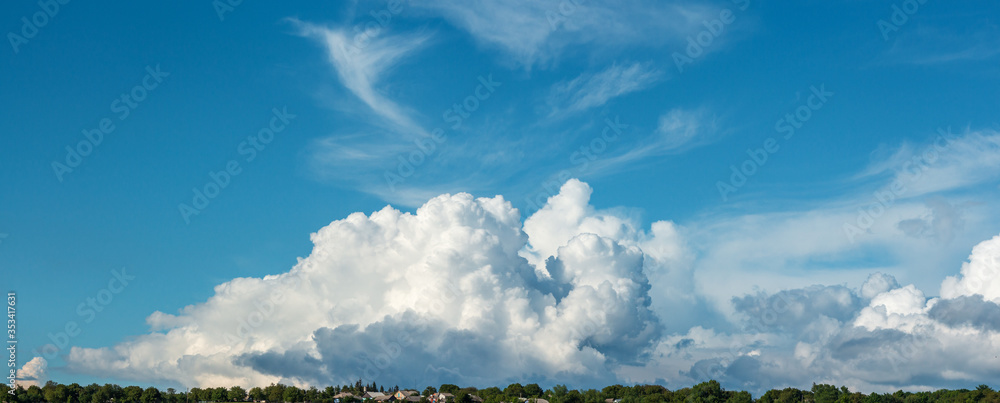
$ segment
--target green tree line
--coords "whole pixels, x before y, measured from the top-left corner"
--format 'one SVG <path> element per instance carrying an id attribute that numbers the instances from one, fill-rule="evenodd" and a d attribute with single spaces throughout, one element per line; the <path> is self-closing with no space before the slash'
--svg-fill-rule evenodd
<path id="1" fill-rule="evenodd" d="M 438 387 L 428 386 L 421 392 L 421 403 L 428 403 L 428 397 L 434 393 L 449 393 L 455 396 L 454 403 L 475 403 L 480 399 L 485 403 L 517 403 L 524 399 L 531 403 L 538 399 L 544 399 L 551 403 L 604 403 L 609 399 L 618 403 L 970 403 L 977 402 L 1000 403 L 1000 394 L 985 384 L 974 389 L 940 390 L 929 392 L 862 393 L 849 391 L 848 388 L 825 384 L 813 384 L 810 390 L 802 390 L 794 388 L 773 389 L 756 398 L 746 391 L 730 391 L 723 389 L 717 381 L 711 380 L 693 386 L 672 391 L 660 385 L 608 386 L 602 389 L 574 390 L 560 384 L 544 390 L 537 384 L 511 384 L 504 388 L 490 387 L 482 389 L 445 384 Z M 76 383 L 66 385 L 50 381 L 43 386 L 18 387 L 11 395 L 9 386 L 0 384 L 0 402 L 7 403 L 187 403 L 212 402 L 333 403 L 337 394 L 346 393 L 360 396 L 366 391 L 379 391 L 390 394 L 400 390 L 398 386 L 386 387 L 374 383 L 366 384 L 359 380 L 353 385 L 329 386 L 321 390 L 314 387 L 306 389 L 280 384 L 244 389 L 240 387 L 193 388 L 187 391 L 178 391 L 172 388 L 161 391 L 154 387 L 120 386 L 111 384 L 82 386 Z M 340 399 L 340 403 L 351 403 L 359 399 L 349 397 Z"/>

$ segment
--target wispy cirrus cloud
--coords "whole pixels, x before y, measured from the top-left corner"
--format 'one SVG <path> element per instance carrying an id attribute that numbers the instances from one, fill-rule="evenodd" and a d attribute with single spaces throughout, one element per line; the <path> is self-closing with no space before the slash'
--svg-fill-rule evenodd
<path id="1" fill-rule="evenodd" d="M 682 2 L 665 3 L 645 0 L 615 1 L 591 1 L 539 2 L 531 0 L 471 2 L 455 0 L 435 0 L 413 4 L 414 6 L 442 16 L 454 25 L 470 33 L 480 44 L 501 50 L 517 63 L 529 69 L 536 64 L 547 64 L 567 49 L 577 45 L 595 45 L 606 50 L 615 46 L 652 46 L 681 40 L 692 31 L 700 28 L 700 23 L 719 11 L 711 5 Z"/>
<path id="2" fill-rule="evenodd" d="M 948 262 L 994 229 L 989 226 L 1000 217 L 989 205 L 989 195 L 997 195 L 995 182 L 1000 178 L 1000 146 L 994 145 L 1000 134 L 988 130 L 968 132 L 937 143 L 932 139 L 925 144 L 902 144 L 894 151 L 886 152 L 861 173 L 836 186 L 854 190 L 802 203 L 793 210 L 779 194 L 749 194 L 738 202 L 738 210 L 721 208 L 696 224 L 688 224 L 693 244 L 711 246 L 703 251 L 695 269 L 695 285 L 720 312 L 732 313 L 729 298 L 734 291 L 749 293 L 760 287 L 772 290 L 807 286 L 816 283 L 838 284 L 845 275 L 859 276 L 867 272 L 882 271 L 926 289 L 932 285 L 927 279 L 941 278 L 950 268 Z M 751 204 L 758 213 L 743 213 Z M 848 225 L 857 232 L 848 233 L 845 229 Z"/>
<path id="3" fill-rule="evenodd" d="M 886 52 L 885 58 L 888 62 L 919 65 L 941 65 L 955 63 L 968 63 L 988 61 L 996 59 L 1000 54 L 1000 28 L 986 24 L 964 27 L 964 32 L 956 32 L 955 30 L 927 24 L 907 31 L 901 34 Z"/>
<path id="4" fill-rule="evenodd" d="M 930 144 L 902 143 L 893 151 L 872 161 L 870 165 L 854 178 L 858 179 L 889 178 L 907 184 L 906 197 L 913 197 L 958 189 L 996 180 L 1000 175 L 1000 133 L 991 130 L 973 131 L 968 128 L 962 136 L 951 133 L 951 128 L 938 130 L 937 135 Z"/>
<path id="5" fill-rule="evenodd" d="M 383 174 L 387 169 L 394 169 L 398 156 L 414 151 L 416 142 L 427 140 L 431 133 L 415 120 L 420 114 L 390 98 L 382 88 L 392 85 L 386 82 L 389 71 L 417 53 L 431 39 L 428 34 L 418 33 L 370 36 L 362 44 L 355 41 L 343 28 L 329 27 L 291 19 L 300 35 L 316 40 L 325 50 L 330 64 L 340 83 L 372 111 L 372 116 L 363 118 L 363 129 L 326 135 L 312 140 L 308 150 L 308 166 L 318 178 L 353 182 L 360 190 L 406 205 L 417 205 L 440 192 L 410 188 L 389 189 Z"/>
<path id="6" fill-rule="evenodd" d="M 718 139 L 721 130 L 717 117 L 706 107 L 692 109 L 684 108 L 674 108 L 661 115 L 656 129 L 633 143 L 628 150 L 593 162 L 593 170 L 601 175 L 607 175 L 617 173 L 624 169 L 634 168 L 636 164 L 666 155 L 675 155 L 712 142 Z"/>
<path id="7" fill-rule="evenodd" d="M 381 117 L 386 119 L 398 133 L 409 135 L 426 135 L 425 130 L 412 120 L 408 111 L 379 91 L 379 85 L 387 72 L 424 45 L 430 39 L 428 34 L 408 34 L 386 35 L 370 38 L 363 47 L 354 42 L 346 31 L 301 21 L 294 19 L 289 19 L 299 30 L 299 34 L 319 41 L 324 47 L 329 61 L 343 85 Z"/>
<path id="8" fill-rule="evenodd" d="M 409 106 L 388 95 L 394 67 L 413 59 L 430 38 L 425 34 L 384 32 L 358 47 L 346 29 L 292 20 L 301 35 L 318 41 L 339 81 L 373 114 L 363 122 L 371 127 L 331 134 L 314 140 L 308 152 L 310 169 L 320 178 L 351 182 L 361 190 L 394 202 L 414 206 L 437 193 L 465 189 L 485 181 L 504 182 L 512 172 L 520 172 L 522 165 L 547 160 L 553 151 L 570 154 L 574 151 L 531 149 L 531 140 L 514 138 L 510 131 L 529 131 L 541 126 L 588 126 L 578 121 L 582 112 L 604 106 L 618 97 L 648 89 L 666 78 L 666 74 L 649 62 L 614 63 L 600 71 L 588 72 L 549 85 L 544 100 L 550 111 L 535 122 L 504 122 L 506 131 L 494 133 L 497 128 L 477 127 L 478 143 L 455 137 L 442 147 L 403 186 L 385 186 L 384 172 L 396 172 L 398 156 L 412 152 L 414 139 L 427 136 L 429 126 L 423 125 L 425 110 L 415 105 Z M 465 31 L 477 42 L 497 47 L 521 68 L 546 62 L 570 46 L 585 45 L 589 50 L 616 49 L 623 45 L 644 47 L 677 42 L 694 30 L 703 29 L 701 22 L 716 10 L 710 5 L 681 3 L 663 4 L 638 1 L 623 3 L 582 2 L 571 12 L 558 4 L 488 2 L 483 4 L 443 1 L 413 4 L 411 9 L 439 15 Z M 603 165 L 602 174 L 613 173 L 633 162 L 678 152 L 703 144 L 715 127 L 713 121 L 693 122 L 698 119 L 713 119 L 696 110 L 667 113 L 662 124 L 627 149 L 622 148 L 598 164 Z M 482 173 L 472 172 L 468 178 L 458 178 L 446 167 L 458 160 L 473 162 L 499 175 L 486 179 Z M 480 161 L 469 152 L 481 153 L 488 142 L 489 154 Z M 463 122 L 462 133 L 472 130 Z"/>
<path id="9" fill-rule="evenodd" d="M 559 82 L 553 85 L 547 97 L 546 102 L 551 109 L 550 117 L 566 115 L 601 106 L 612 99 L 629 93 L 646 89 L 660 80 L 664 76 L 663 72 L 653 67 L 648 63 L 634 63 L 620 65 L 616 63 L 601 72 L 595 73 L 584 73 L 571 80 Z"/>
<path id="10" fill-rule="evenodd" d="M 707 108 L 689 109 L 678 109 L 671 110 L 660 116 L 659 123 L 657 130 L 658 140 L 652 148 L 654 153 L 659 153 L 679 151 L 684 151 L 692 148 L 710 143 L 715 140 L 719 130 L 717 118 Z"/>

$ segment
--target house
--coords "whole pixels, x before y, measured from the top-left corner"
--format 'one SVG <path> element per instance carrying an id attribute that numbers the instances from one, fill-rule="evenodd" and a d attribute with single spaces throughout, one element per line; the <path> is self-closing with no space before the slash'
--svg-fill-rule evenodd
<path id="1" fill-rule="evenodd" d="M 396 400 L 395 396 L 393 395 L 387 395 L 380 393 L 381 396 L 376 396 L 372 399 L 376 402 L 391 402 Z"/>
<path id="2" fill-rule="evenodd" d="M 429 398 L 430 403 L 451 403 L 454 401 L 455 397 L 452 393 L 434 393 Z"/>
<path id="3" fill-rule="evenodd" d="M 418 402 L 420 397 L 418 392 L 414 390 L 400 390 L 393 395 L 397 401 L 407 400 L 407 398 L 412 396 L 416 396 Z"/>
<path id="4" fill-rule="evenodd" d="M 342 392 L 333 396 L 333 399 L 335 403 L 339 403 L 344 400 L 348 400 L 349 397 L 351 401 L 358 398 L 354 395 L 350 393 L 346 392 Z"/>
<path id="5" fill-rule="evenodd" d="M 386 396 L 384 393 L 378 392 L 377 391 L 371 392 L 366 391 L 362 396 L 361 395 L 362 400 L 371 400 L 377 398 L 377 397 Z"/>

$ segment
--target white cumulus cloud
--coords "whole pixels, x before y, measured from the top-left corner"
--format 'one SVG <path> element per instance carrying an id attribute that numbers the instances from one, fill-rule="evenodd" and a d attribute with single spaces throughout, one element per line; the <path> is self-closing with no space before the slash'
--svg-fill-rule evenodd
<path id="1" fill-rule="evenodd" d="M 659 224 L 652 234 L 638 234 L 634 229 L 614 230 L 579 215 L 588 211 L 589 186 L 573 180 L 551 202 L 561 208 L 547 208 L 529 222 L 560 222 L 552 227 L 521 225 L 519 212 L 501 197 L 476 199 L 467 193 L 434 197 L 412 214 L 387 207 L 370 215 L 356 213 L 328 225 L 311 236 L 315 246 L 311 254 L 286 273 L 262 278 L 238 278 L 217 287 L 214 296 L 175 315 L 156 311 L 147 320 L 152 332 L 107 348 L 73 348 L 67 359 L 72 371 L 131 379 L 164 379 L 187 386 L 256 385 L 279 382 L 303 385 L 320 385 L 375 378 L 379 383 L 434 384 L 446 381 L 468 384 L 499 383 L 511 378 L 528 380 L 543 376 L 580 382 L 612 381 L 614 368 L 640 359 L 660 336 L 659 318 L 651 311 L 650 284 L 643 267 L 648 257 L 639 246 L 644 242 L 656 246 L 657 259 L 668 259 L 679 250 L 655 238 L 663 233 L 668 243 L 677 239 L 666 224 Z M 528 250 L 525 245 L 537 238 L 537 247 Z"/>
<path id="2" fill-rule="evenodd" d="M 26 387 L 29 386 L 43 386 L 48 379 L 47 369 L 48 365 L 47 361 L 42 357 L 34 357 L 23 365 L 20 370 L 17 371 L 17 381 L 18 385 Z"/>
<path id="3" fill-rule="evenodd" d="M 188 386 L 265 385 L 275 381 L 304 386 L 339 384 L 361 379 L 411 386 L 451 383 L 482 386 L 518 381 L 589 386 L 623 382 L 655 382 L 676 388 L 713 378 L 729 388 L 745 388 L 757 393 L 780 384 L 807 387 L 812 382 L 832 383 L 867 392 L 950 387 L 994 379 L 1000 346 L 1000 307 L 997 288 L 1000 236 L 977 244 L 958 276 L 943 279 L 940 297 L 930 297 L 914 284 L 900 285 L 895 276 L 877 271 L 857 286 L 816 284 L 746 292 L 730 287 L 726 308 L 717 308 L 727 290 L 698 291 L 697 285 L 720 288 L 741 280 L 721 270 L 704 272 L 716 259 L 688 247 L 692 229 L 664 220 L 645 226 L 622 210 L 600 210 L 590 205 L 591 186 L 573 179 L 522 224 L 520 213 L 504 197 L 476 198 L 464 193 L 435 196 L 411 214 L 388 207 L 370 214 L 354 213 L 313 233 L 314 250 L 287 272 L 261 278 L 238 278 L 218 286 L 213 297 L 173 314 L 156 312 L 147 317 L 150 332 L 104 348 L 73 348 L 66 359 L 68 371 L 133 380 L 159 380 Z M 715 253 L 740 253 L 739 258 L 754 258 L 753 250 L 728 247 L 724 239 Z"/>

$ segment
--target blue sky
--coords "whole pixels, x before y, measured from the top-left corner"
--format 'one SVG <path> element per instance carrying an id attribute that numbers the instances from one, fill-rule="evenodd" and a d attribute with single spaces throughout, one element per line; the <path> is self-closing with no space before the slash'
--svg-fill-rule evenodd
<path id="1" fill-rule="evenodd" d="M 503 330 L 510 340 L 557 338 L 575 354 L 539 359 L 543 382 L 595 387 L 609 382 L 659 382 L 675 388 L 694 382 L 730 338 L 752 348 L 740 354 L 785 369 L 815 355 L 830 368 L 853 365 L 830 342 L 903 325 L 895 319 L 876 326 L 871 311 L 891 316 L 901 290 L 919 294 L 922 308 L 898 314 L 912 321 L 935 320 L 932 300 L 978 296 L 986 309 L 1000 309 L 1000 294 L 941 283 L 958 274 L 974 247 L 998 235 L 998 106 L 1000 43 L 992 2 L 803 2 L 792 5 L 753 1 L 508 2 L 474 5 L 444 0 L 424 3 L 348 2 L 335 4 L 186 2 L 180 5 L 57 3 L 4 4 L 8 46 L 3 53 L 3 207 L 0 211 L 0 264 L 9 289 L 17 292 L 21 365 L 35 357 L 71 321 L 82 330 L 47 361 L 38 378 L 81 383 L 113 381 L 166 386 L 195 386 L 199 381 L 153 367 L 183 357 L 141 353 L 149 339 L 218 315 L 241 315 L 207 303 L 246 291 L 230 280 L 288 273 L 295 267 L 309 267 L 330 281 L 308 309 L 351 306 L 361 300 L 337 294 L 358 284 L 340 280 L 351 265 L 321 245 L 370 245 L 363 231 L 327 239 L 313 233 L 356 212 L 371 215 L 387 206 L 410 214 L 440 194 L 504 197 L 517 219 L 481 218 L 466 223 L 507 242 L 505 227 L 520 233 L 501 249 L 512 255 L 488 265 L 499 278 L 523 264 L 535 273 L 506 286 L 570 313 L 573 292 L 584 294 L 584 276 L 561 279 L 544 261 L 598 253 L 591 233 L 624 248 L 622 265 L 639 265 L 622 275 L 638 288 L 616 289 L 619 303 L 639 292 L 632 323 L 598 323 L 615 337 L 517 333 L 514 319 Z M 340 317 L 226 352 L 219 382 L 339 383 L 353 375 L 339 370 L 320 342 L 304 348 L 311 336 L 349 351 L 352 337 L 399 326 L 408 306 L 387 295 L 362 316 Z M 745 332 L 746 296 L 763 300 L 816 285 L 854 297 L 809 329 L 836 329 L 804 345 L 795 327 Z M 996 362 L 876 381 L 846 376 L 830 380 L 866 390 L 973 385 L 996 374 Z M 463 371 L 383 371 L 379 383 L 452 381 L 481 385 L 533 378 L 527 369 L 510 362 L 491 376 Z M 743 374 L 729 359 L 721 376 L 728 387 L 806 386 L 815 379 Z M 87 323 L 76 307 L 107 288 L 115 269 L 136 277 Z M 472 319 L 423 315 L 473 335 L 492 328 Z M 473 207 L 457 196 L 426 206 L 426 218 Z M 295 354 L 321 357 L 323 376 L 295 373 Z M 446 223 L 418 221 L 425 237 L 448 239 Z M 857 234 L 846 229 L 878 203 L 885 209 Z M 957 353 L 942 347 L 940 356 L 907 360 L 909 366 L 931 365 Z M 446 250 L 480 256 L 473 246 L 436 245 L 424 257 Z M 465 314 L 491 304 L 513 303 L 504 298 L 466 303 Z M 920 340 L 948 340 L 954 327 L 943 326 Z M 694 340 L 698 351 L 666 352 L 679 340 Z M 506 344 L 468 336 L 482 352 Z M 404 243 L 367 257 L 385 263 Z M 66 147 L 88 154 L 71 165 Z M 105 126 L 99 145 L 84 135 Z M 225 183 L 201 208 L 198 197 Z M 463 296 L 478 295 L 475 287 L 459 281 Z M 645 260 L 631 262 L 628 248 L 637 248 Z M 595 359 L 603 371 L 579 372 Z M 893 193 L 891 202 L 880 202 L 875 193 Z M 157 311 L 180 319 L 149 319 Z M 452 337 L 412 331 L 431 340 Z M 490 206 L 488 217 L 509 216 Z"/>

